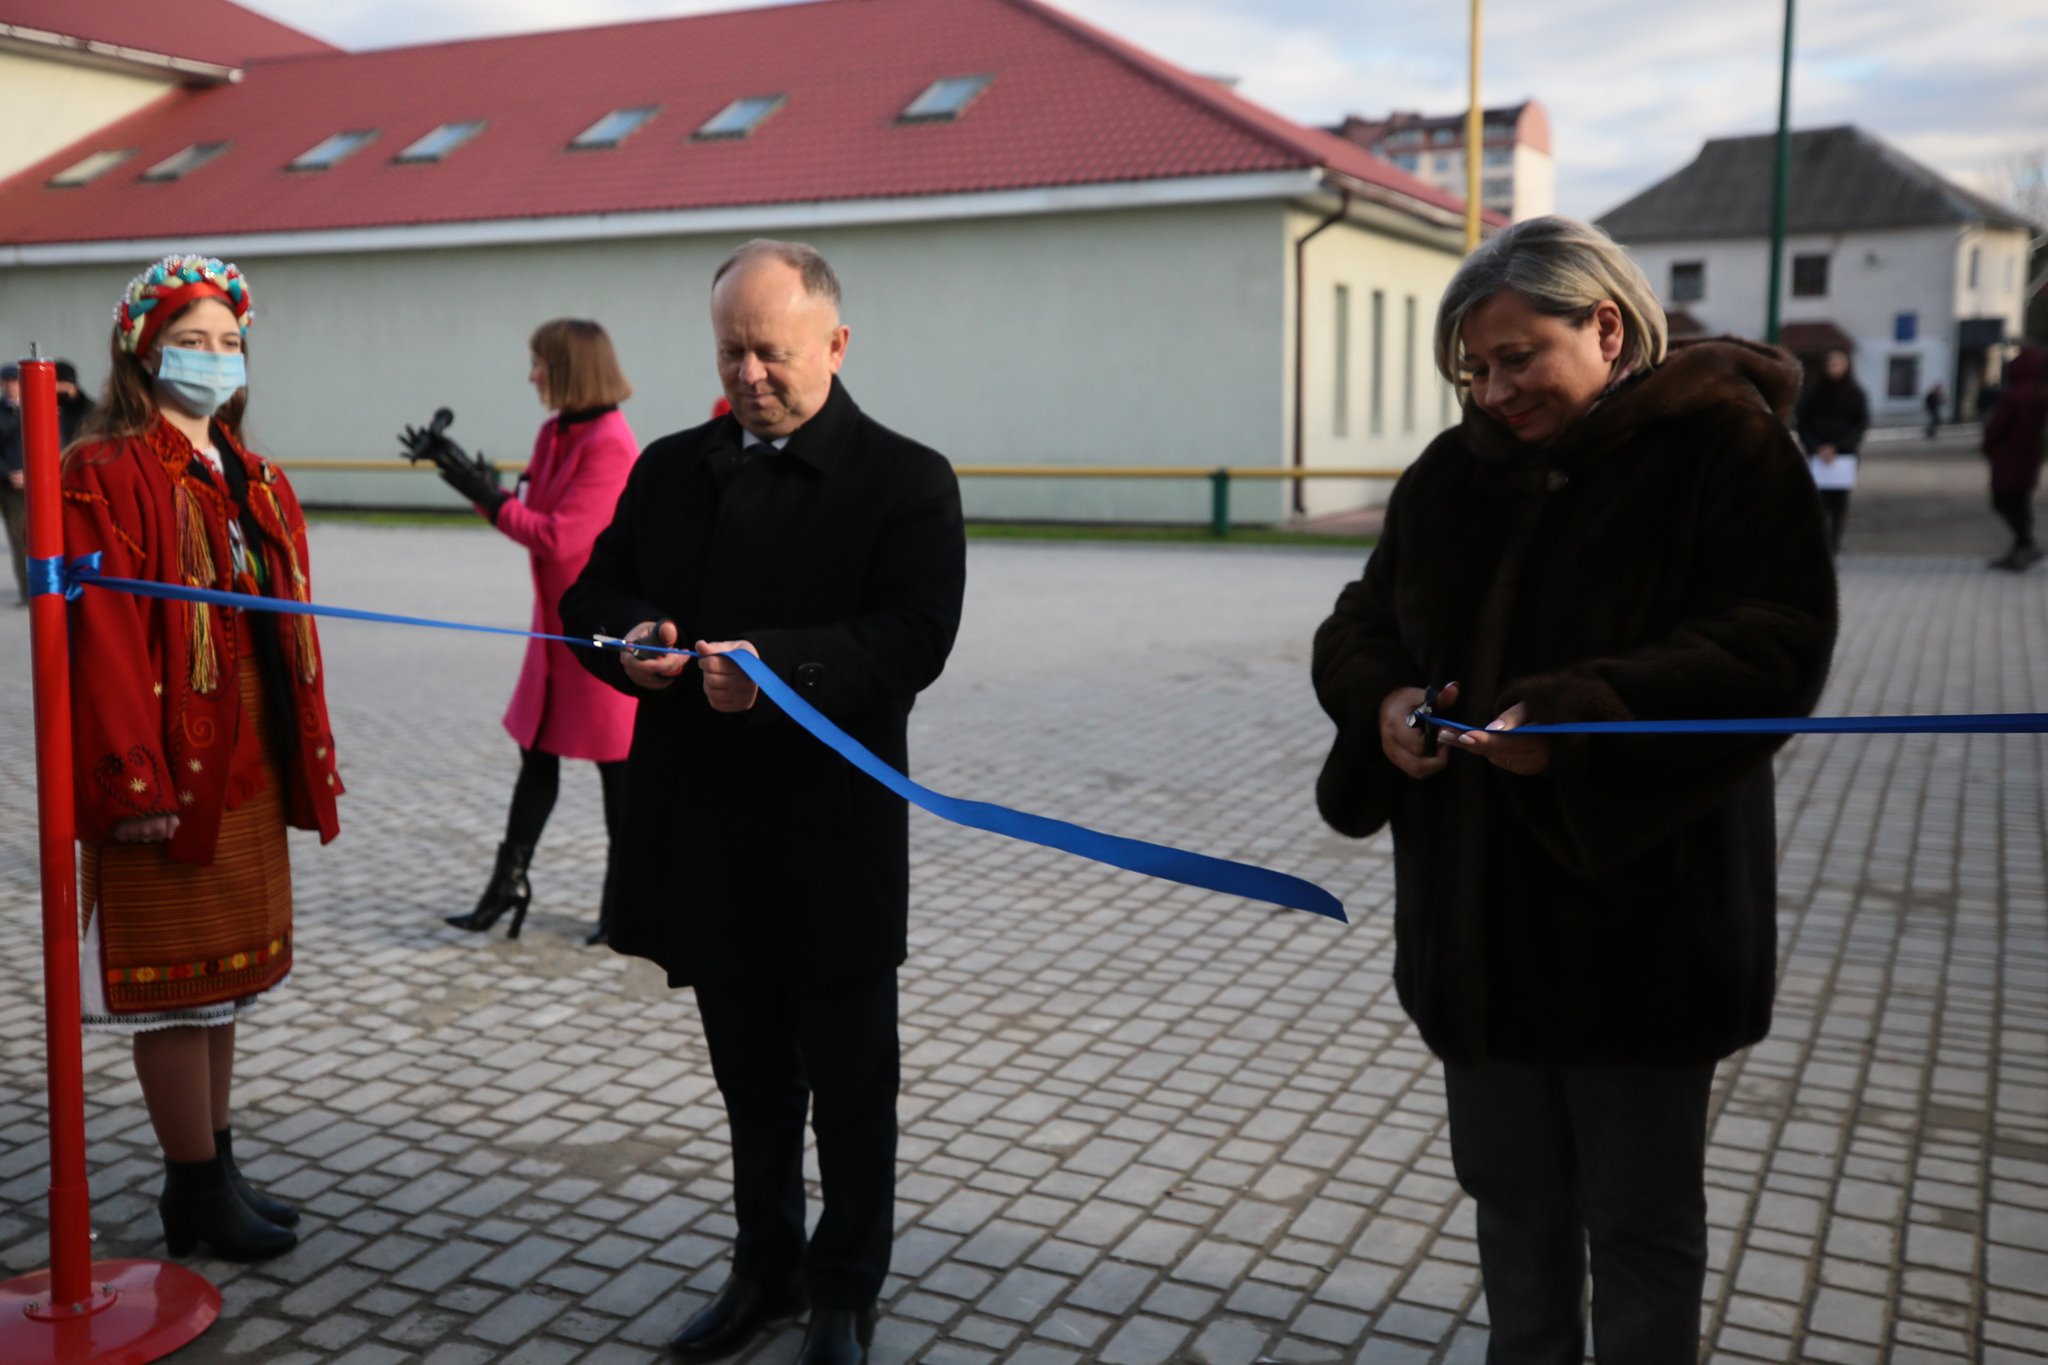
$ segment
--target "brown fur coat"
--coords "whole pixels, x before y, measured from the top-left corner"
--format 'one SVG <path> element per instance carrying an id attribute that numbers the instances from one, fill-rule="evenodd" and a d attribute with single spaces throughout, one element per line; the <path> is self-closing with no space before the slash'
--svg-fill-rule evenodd
<path id="1" fill-rule="evenodd" d="M 1520 701 L 1533 722 L 1806 715 L 1820 696 L 1836 631 L 1836 587 L 1812 481 L 1784 419 L 1800 374 L 1783 352 L 1733 341 L 1682 346 L 1647 376 L 1609 396 L 1548 446 L 1528 446 L 1476 409 L 1435 440 L 1395 488 L 1380 545 L 1315 637 L 1313 683 L 1340 731 L 1318 784 L 1319 809 L 1336 830 L 1361 838 L 1392 822 L 1396 856 L 1396 980 L 1401 1000 L 1432 1049 L 1452 1061 L 1675 1062 L 1720 1058 L 1768 1031 L 1775 972 L 1775 835 L 1771 754 L 1781 741 L 1751 737 L 1557 737 L 1544 775 L 1518 778 L 1466 754 L 1424 782 L 1402 776 L 1380 751 L 1380 702 L 1396 687 L 1459 682 L 1454 719 L 1481 725 Z"/>

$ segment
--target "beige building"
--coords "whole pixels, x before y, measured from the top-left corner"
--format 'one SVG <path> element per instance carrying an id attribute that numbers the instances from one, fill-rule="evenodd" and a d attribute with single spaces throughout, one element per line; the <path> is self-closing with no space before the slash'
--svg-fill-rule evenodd
<path id="1" fill-rule="evenodd" d="M 1549 120 L 1542 104 L 1532 99 L 1517 105 L 1483 110 L 1480 201 L 1486 209 L 1514 221 L 1553 213 L 1555 204 L 1555 176 Z M 1437 115 L 1397 111 L 1378 121 L 1351 115 L 1333 131 L 1440 190 L 1463 197 L 1468 186 L 1465 113 Z"/>
<path id="2" fill-rule="evenodd" d="M 853 340 L 845 381 L 866 410 L 967 465 L 1404 466 L 1448 417 L 1448 398 L 1430 369 L 1428 324 L 1461 251 L 1462 202 L 1325 133 L 1304 128 L 1032 0 L 869 0 L 859 5 L 805 5 L 363 53 L 320 51 L 247 61 L 230 80 L 185 85 L 123 120 L 86 132 L 0 185 L 0 344 L 69 355 L 96 381 L 112 302 L 129 273 L 167 250 L 200 250 L 237 261 L 253 281 L 251 437 L 278 459 L 391 460 L 399 427 L 451 406 L 458 437 L 502 460 L 524 460 L 542 415 L 525 380 L 527 334 L 552 315 L 595 316 L 611 331 L 638 391 L 625 410 L 643 440 L 703 421 L 718 393 L 706 323 L 710 270 L 736 243 L 762 233 L 815 241 L 843 273 Z M 987 479 L 965 482 L 970 516 L 1205 522 L 1207 480 Z M 1235 517 L 1260 523 L 1382 499 L 1385 482 L 1266 480 L 1235 486 Z M 309 501 L 386 505 L 451 501 L 431 477 L 369 471 L 302 475 Z"/>

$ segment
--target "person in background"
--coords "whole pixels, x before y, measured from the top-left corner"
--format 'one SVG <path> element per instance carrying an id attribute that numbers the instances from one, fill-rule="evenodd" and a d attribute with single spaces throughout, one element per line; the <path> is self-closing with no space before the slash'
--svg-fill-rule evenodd
<path id="1" fill-rule="evenodd" d="M 1851 372 L 1848 354 L 1836 349 L 1825 356 L 1822 375 L 1808 385 L 1798 401 L 1796 423 L 1799 439 L 1810 459 L 1822 468 L 1833 464 L 1840 458 L 1858 456 L 1869 424 L 1868 398 Z M 1823 487 L 1819 494 L 1831 551 L 1839 554 L 1851 492 L 1847 487 Z"/>
<path id="2" fill-rule="evenodd" d="M 1931 440 L 1935 438 L 1940 420 L 1940 414 L 1946 398 L 1945 384 L 1938 380 L 1927 392 L 1923 403 L 1927 416 L 1925 435 L 1926 439 Z"/>
<path id="3" fill-rule="evenodd" d="M 299 1210 L 254 1190 L 235 1163 L 230 1115 L 238 1017 L 294 970 L 293 896 L 287 825 L 335 838 L 340 782 L 324 697 L 322 657 L 312 617 L 161 600 L 96 588 L 71 604 L 72 694 L 83 939 L 80 956 L 83 1027 L 130 1038 L 140 1090 L 167 1167 L 158 1209 L 169 1252 L 180 1256 L 202 1243 L 220 1258 L 251 1262 L 295 1246 Z M 101 554 L 105 574 L 310 603 L 307 527 L 284 471 L 243 444 L 251 292 L 236 267 L 202 256 L 169 256 L 131 280 L 117 308 L 105 396 L 62 465 L 65 554 Z"/>
<path id="4" fill-rule="evenodd" d="M 2013 544 L 2006 554 L 1991 561 L 1990 568 L 2021 573 L 2042 560 L 2043 552 L 2034 539 L 2032 500 L 2040 479 L 2044 434 L 2048 434 L 2048 353 L 2030 345 L 2006 364 L 1999 402 L 1985 423 L 1981 444 L 1989 463 L 1991 503 L 2013 533 Z"/>
<path id="5" fill-rule="evenodd" d="M 434 457 L 422 442 L 443 447 L 435 463 L 442 477 L 502 533 L 528 549 L 534 590 L 530 629 L 537 634 L 563 635 L 558 603 L 590 558 L 593 541 L 611 518 L 639 451 L 634 435 L 618 405 L 632 394 L 607 332 L 595 321 L 563 318 L 544 323 L 531 334 L 529 379 L 550 415 L 537 435 L 530 463 L 512 495 L 502 491 L 490 466 L 463 456 L 445 436 L 408 433 L 407 441 L 420 456 Z M 518 937 L 531 900 L 529 866 L 558 796 L 562 758 L 594 761 L 599 775 L 608 843 L 598 917 L 585 942 L 604 942 L 613 912 L 626 757 L 632 740 L 636 703 L 583 671 L 564 642 L 532 639 L 503 722 L 522 753 L 504 834 L 490 879 L 473 910 L 445 918 L 457 928 L 482 933 L 510 912 L 509 939 Z"/>
<path id="6" fill-rule="evenodd" d="M 0 366 L 0 519 L 4 519 L 17 586 L 19 605 L 27 606 L 29 589 L 26 561 L 27 541 L 23 435 L 20 407 L 20 373 L 18 364 L 10 362 Z"/>
<path id="7" fill-rule="evenodd" d="M 1493 1363 L 1573 1365 L 1584 1361 L 1589 1250 L 1594 1348 L 1603 1363 L 1696 1365 L 1707 1267 L 1706 1124 L 1716 1062 L 1768 1033 L 1775 982 L 1776 878 L 1772 737 L 1517 737 L 1525 723 L 1807 715 L 1821 693 L 1836 628 L 1835 581 L 1809 474 L 1784 424 L 1799 371 L 1781 350 L 1724 340 L 1666 348 L 1666 317 L 1641 269 L 1597 227 L 1548 216 L 1513 224 L 1469 257 L 1444 292 L 1435 329 L 1438 370 L 1467 394 L 1463 422 L 1434 439 L 1394 487 L 1379 544 L 1314 638 L 1312 682 L 1338 733 L 1315 792 L 1324 819 L 1351 838 L 1393 825 L 1395 982 L 1401 1002 L 1443 1067 L 1453 1172 L 1473 1199 Z M 1424 701 L 1479 730 L 1429 739 L 1409 718 Z"/>
<path id="8" fill-rule="evenodd" d="M 68 359 L 57 359 L 53 365 L 56 390 L 61 444 L 68 448 L 82 432 L 96 406 L 92 399 L 80 389 L 76 367 Z"/>

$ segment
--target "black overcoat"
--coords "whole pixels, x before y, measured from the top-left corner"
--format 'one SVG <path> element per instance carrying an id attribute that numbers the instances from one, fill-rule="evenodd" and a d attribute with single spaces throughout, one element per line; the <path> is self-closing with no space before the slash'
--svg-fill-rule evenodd
<path id="1" fill-rule="evenodd" d="M 641 621 L 673 619 L 681 642 L 749 640 L 778 675 L 886 762 L 907 771 L 906 723 L 916 694 L 938 678 L 957 632 L 965 581 L 965 544 L 957 480 L 945 458 L 865 417 L 836 379 L 829 400 L 780 453 L 740 458 L 741 428 L 728 416 L 648 445 L 584 571 L 560 602 L 566 633 L 621 635 Z M 713 712 L 694 666 L 666 691 L 644 691 L 626 679 L 617 654 L 577 650 L 583 665 L 640 701 L 629 759 L 610 945 L 664 966 L 674 986 L 712 978 L 811 982 L 901 965 L 907 952 L 908 807 L 801 729 L 764 697 L 748 713 Z"/>
<path id="2" fill-rule="evenodd" d="M 1836 629 L 1836 588 L 1812 479 L 1783 419 L 1798 379 L 1789 357 L 1767 348 L 1711 341 L 1681 348 L 1647 376 L 1609 396 L 1548 446 L 1528 446 L 1476 408 L 1431 444 L 1394 489 L 1382 539 L 1315 639 L 1313 675 L 1320 700 L 1340 729 L 1318 785 L 1318 806 L 1335 829 L 1360 838 L 1392 822 L 1396 860 L 1396 983 L 1401 1000 L 1431 1048 L 1448 1060 L 1671 1063 L 1715 1059 L 1762 1037 L 1768 1028 L 1775 976 L 1775 833 L 1770 755 L 1782 740 L 1744 737 L 1556 738 L 1545 774 L 1517 777 L 1467 754 L 1420 782 L 1398 772 L 1380 749 L 1378 709 L 1395 688 L 1459 682 L 1454 719 L 1482 725 L 1519 701 L 1533 722 L 1807 715 L 1821 693 Z"/>

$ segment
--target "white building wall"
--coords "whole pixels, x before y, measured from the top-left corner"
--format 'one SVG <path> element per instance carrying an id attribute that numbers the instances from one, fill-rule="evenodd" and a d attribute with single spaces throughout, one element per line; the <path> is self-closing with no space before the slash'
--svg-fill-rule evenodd
<path id="1" fill-rule="evenodd" d="M 1855 341 L 1854 370 L 1879 421 L 1910 422 L 1922 416 L 1921 397 L 1938 379 L 1951 384 L 1956 354 L 1958 230 L 1951 227 L 1790 236 L 1781 281 L 1782 322 L 1833 322 Z M 1708 239 L 1629 246 L 1668 309 L 1688 311 L 1712 332 L 1759 337 L 1765 332 L 1769 257 L 1767 241 L 1759 239 Z M 1792 259 L 1803 254 L 1830 255 L 1827 295 L 1796 298 L 1792 293 Z M 1697 301 L 1672 300 L 1672 265 L 1679 262 L 1700 262 L 1705 269 L 1705 293 Z M 1893 397 L 1886 392 L 1893 357 L 1918 359 L 1916 393 Z M 1897 320 L 1901 313 L 1913 313 L 1915 337 L 1909 341 L 1897 341 Z M 2013 305 L 2016 327 L 2019 290 L 2015 287 Z"/>
<path id="2" fill-rule="evenodd" d="M 1438 302 L 1461 260 L 1458 249 L 1422 244 L 1348 224 L 1317 236 L 1306 248 L 1305 336 L 1308 359 L 1304 397 L 1304 465 L 1309 468 L 1404 469 L 1448 422 L 1445 392 L 1434 371 L 1431 341 Z M 1303 508 L 1310 516 L 1384 503 L 1392 482 L 1383 480 L 1313 479 L 1304 481 Z M 1338 287 L 1349 297 L 1344 368 L 1339 372 Z M 1316 225 L 1316 216 L 1298 211 L 1289 217 L 1289 244 Z M 1376 348 L 1373 317 L 1375 294 L 1381 301 L 1382 319 Z M 1291 244 L 1287 253 L 1290 279 L 1294 257 Z M 1412 300 L 1414 326 L 1407 326 Z M 1290 384 L 1292 328 L 1288 358 Z M 1343 395 L 1340 430 L 1339 392 Z"/>
<path id="3" fill-rule="evenodd" d="M 1550 214 L 1555 211 L 1555 166 L 1551 155 L 1526 143 L 1517 143 L 1514 149 L 1513 164 L 1514 192 L 1512 218 L 1516 221 Z"/>
<path id="4" fill-rule="evenodd" d="M 965 464 L 1273 465 L 1285 458 L 1284 210 L 1277 202 L 827 230 L 810 235 L 841 273 L 852 340 L 844 380 L 868 413 Z M 560 315 L 595 317 L 610 330 L 637 394 L 624 408 L 642 442 L 704 420 L 719 392 L 708 323 L 709 275 L 740 235 L 240 260 L 252 282 L 258 318 L 251 334 L 251 440 L 278 459 L 396 459 L 396 430 L 452 406 L 457 439 L 502 461 L 525 461 L 543 414 L 526 382 L 528 337 L 536 323 Z M 0 271 L 0 350 L 23 354 L 30 339 L 77 361 L 88 386 L 103 380 L 111 305 L 140 261 L 119 266 L 16 268 Z M 1206 481 L 964 480 L 969 515 L 977 517 L 1207 521 L 1210 495 Z M 294 479 L 311 501 L 453 504 L 429 475 L 307 473 Z M 1239 517 L 1269 521 L 1281 515 L 1282 491 L 1238 489 Z"/>
<path id="5" fill-rule="evenodd" d="M 0 50 L 0 152 L 0 179 L 4 179 L 99 129 L 116 122 L 176 88 L 175 82 L 123 74 Z M 122 170 L 131 175 L 143 168 L 125 165 Z"/>

